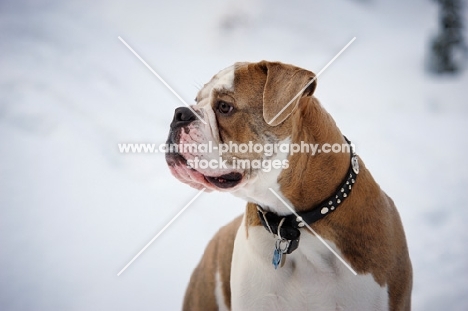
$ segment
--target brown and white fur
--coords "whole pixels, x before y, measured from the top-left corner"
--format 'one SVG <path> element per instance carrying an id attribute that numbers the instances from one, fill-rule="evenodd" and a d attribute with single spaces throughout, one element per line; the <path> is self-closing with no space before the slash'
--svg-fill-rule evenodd
<path id="1" fill-rule="evenodd" d="M 271 188 L 279 194 L 298 212 L 310 210 L 334 193 L 344 179 L 350 164 L 349 152 L 335 153 L 297 153 L 290 155 L 279 151 L 269 157 L 259 153 L 227 152 L 221 158 L 232 164 L 232 159 L 287 159 L 290 166 L 266 172 L 260 169 L 241 169 L 234 167 L 219 169 L 194 169 L 187 167 L 186 161 L 196 158 L 217 159 L 219 154 L 203 154 L 195 152 L 168 153 L 166 157 L 171 171 L 175 177 L 197 189 L 227 191 L 248 201 L 245 214 L 219 230 L 207 247 L 203 257 L 192 275 L 184 300 L 183 310 L 357 310 L 410 310 L 412 279 L 412 270 L 402 223 L 392 200 L 382 191 L 359 158 L 360 171 L 350 196 L 333 212 L 310 226 L 358 273 L 354 274 L 308 229 L 301 229 L 301 239 L 298 249 L 287 255 L 282 266 L 275 270 L 271 262 L 275 239 L 260 223 L 255 204 L 280 215 L 291 214 L 286 206 L 267 189 Z M 237 63 L 214 76 L 199 92 L 193 110 L 206 121 L 206 126 L 186 108 L 177 108 L 172 125 L 168 143 L 243 143 L 253 142 L 262 144 L 283 142 L 323 144 L 346 143 L 342 134 L 331 117 L 313 95 L 316 85 L 315 81 L 273 122 L 269 122 L 284 106 L 315 77 L 312 72 L 286 64 L 262 61 L 258 63 Z"/>

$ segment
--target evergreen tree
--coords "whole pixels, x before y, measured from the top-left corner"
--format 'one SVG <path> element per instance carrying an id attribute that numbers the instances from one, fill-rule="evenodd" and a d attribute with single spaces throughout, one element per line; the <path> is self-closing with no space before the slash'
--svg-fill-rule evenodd
<path id="1" fill-rule="evenodd" d="M 461 15 L 462 11 L 463 0 L 434 0 L 440 4 L 439 21 L 439 33 L 433 38 L 431 46 L 429 64 L 429 70 L 437 74 L 448 73 L 456 73 L 462 69 L 462 62 L 467 50 L 465 44 L 463 36 L 463 23 Z"/>

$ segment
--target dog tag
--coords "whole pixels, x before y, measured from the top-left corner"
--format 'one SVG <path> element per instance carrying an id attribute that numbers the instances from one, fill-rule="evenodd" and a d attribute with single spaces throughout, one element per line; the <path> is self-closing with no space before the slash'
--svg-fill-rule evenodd
<path id="1" fill-rule="evenodd" d="M 274 265 L 275 269 L 275 271 L 280 264 L 282 259 L 282 257 L 283 253 L 278 249 L 275 248 L 273 256 L 272 263 Z"/>
<path id="2" fill-rule="evenodd" d="M 275 269 L 276 270 L 279 265 L 281 265 L 282 260 L 283 258 L 283 254 L 287 253 L 290 243 L 291 242 L 285 239 L 277 239 L 275 245 L 275 249 L 273 254 L 272 263 L 274 265 Z"/>

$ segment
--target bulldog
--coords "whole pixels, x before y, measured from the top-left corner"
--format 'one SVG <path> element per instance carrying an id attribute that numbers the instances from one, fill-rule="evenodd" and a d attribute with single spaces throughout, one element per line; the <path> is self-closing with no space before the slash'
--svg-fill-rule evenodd
<path id="1" fill-rule="evenodd" d="M 245 213 L 220 229 L 207 246 L 201 260 L 192 275 L 184 299 L 183 310 L 411 310 L 412 269 L 402 223 L 392 199 L 382 191 L 331 117 L 313 95 L 317 84 L 315 75 L 310 71 L 283 63 L 262 61 L 257 63 L 237 63 L 219 72 L 197 93 L 195 106 L 176 108 L 167 143 L 175 148 L 168 148 L 166 160 L 172 174 L 181 181 L 195 188 L 228 192 L 247 201 Z M 315 152 L 286 148 L 286 146 L 316 147 Z"/>

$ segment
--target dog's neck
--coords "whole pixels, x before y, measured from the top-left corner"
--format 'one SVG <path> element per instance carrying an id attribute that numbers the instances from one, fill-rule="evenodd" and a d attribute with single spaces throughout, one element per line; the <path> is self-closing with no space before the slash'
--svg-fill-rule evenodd
<path id="1" fill-rule="evenodd" d="M 290 211 L 289 215 L 279 215 L 276 213 L 271 211 L 271 208 L 266 208 L 258 204 L 257 207 L 263 225 L 271 232 L 273 232 L 269 225 L 269 219 L 273 222 L 283 222 L 287 220 L 288 225 L 297 229 L 307 224 L 311 224 L 325 217 L 337 209 L 349 196 L 357 179 L 359 172 L 359 163 L 357 155 L 351 142 L 345 137 L 347 144 L 342 147 L 350 150 L 349 167 L 344 180 L 340 184 L 340 185 L 332 195 L 328 197 L 319 204 L 315 206 L 312 206 L 307 210 L 301 212 L 297 211 L 281 198 L 273 189 L 269 189 Z"/>
<path id="2" fill-rule="evenodd" d="M 299 212 L 307 211 L 316 206 L 334 193 L 346 177 L 350 164 L 350 154 L 346 149 L 341 152 L 319 152 L 313 155 L 305 153 L 296 153 L 290 156 L 289 161 L 290 167 L 282 172 L 278 179 L 281 193 L 294 207 Z M 291 116 L 293 123 L 295 126 L 292 130 L 292 142 L 304 142 L 310 144 L 317 144 L 320 150 L 326 144 L 330 145 L 337 144 L 341 146 L 347 145 L 347 143 L 331 116 L 323 109 L 318 101 L 314 98 L 304 98 L 298 107 L 296 113 Z"/>

